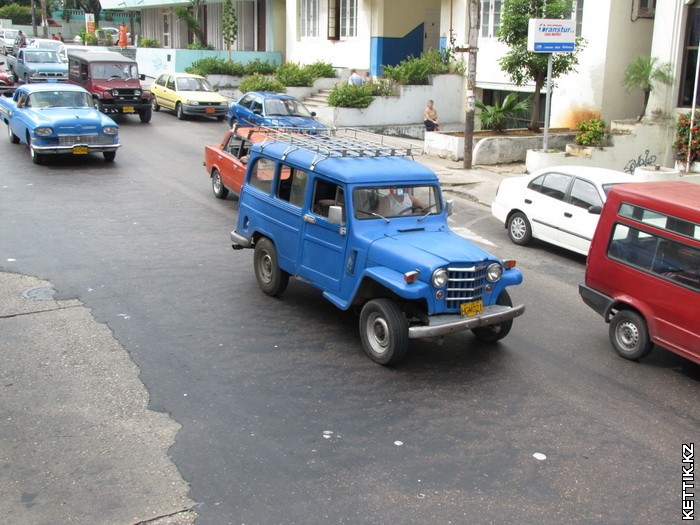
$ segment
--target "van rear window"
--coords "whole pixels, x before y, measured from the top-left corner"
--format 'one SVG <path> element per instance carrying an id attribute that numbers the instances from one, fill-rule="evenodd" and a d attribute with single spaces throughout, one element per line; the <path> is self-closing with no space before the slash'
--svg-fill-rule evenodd
<path id="1" fill-rule="evenodd" d="M 700 240 L 700 225 L 681 219 L 627 203 L 621 203 L 618 214 L 623 217 L 664 230 L 673 232 L 696 240 Z"/>
<path id="2" fill-rule="evenodd" d="M 700 249 L 663 237 L 619 223 L 614 228 L 608 250 L 608 257 L 700 292 Z"/>

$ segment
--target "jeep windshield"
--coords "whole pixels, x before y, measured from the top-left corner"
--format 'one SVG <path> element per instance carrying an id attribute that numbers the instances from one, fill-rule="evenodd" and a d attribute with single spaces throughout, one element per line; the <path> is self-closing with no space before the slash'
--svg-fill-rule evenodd
<path id="1" fill-rule="evenodd" d="M 129 63 L 100 63 L 91 65 L 91 75 L 94 80 L 100 79 L 103 80 L 122 80 L 137 79 L 139 78 L 137 65 Z"/>
<path id="2" fill-rule="evenodd" d="M 374 187 L 360 187 L 355 189 L 352 194 L 355 217 L 360 220 L 381 218 L 386 219 L 397 217 L 417 216 L 421 218 L 431 214 L 438 214 L 442 212 L 442 204 L 438 187 L 431 185 L 424 186 L 396 186 Z"/>

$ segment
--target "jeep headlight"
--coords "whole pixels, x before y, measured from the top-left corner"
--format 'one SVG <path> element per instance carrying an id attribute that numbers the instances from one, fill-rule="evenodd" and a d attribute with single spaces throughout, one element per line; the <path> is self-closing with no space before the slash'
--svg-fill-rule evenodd
<path id="1" fill-rule="evenodd" d="M 447 282 L 447 271 L 443 268 L 439 268 L 433 272 L 431 279 L 431 283 L 434 288 L 442 288 Z"/>
<path id="2" fill-rule="evenodd" d="M 53 132 L 52 128 L 44 127 L 39 127 L 41 128 L 36 128 L 35 133 L 35 135 L 43 137 L 51 136 Z"/>
<path id="3" fill-rule="evenodd" d="M 491 282 L 497 282 L 501 278 L 503 270 L 501 265 L 497 263 L 492 263 L 494 264 L 489 265 L 486 272 L 486 279 Z"/>
<path id="4" fill-rule="evenodd" d="M 116 135 L 118 132 L 118 127 L 116 126 L 105 126 L 103 129 L 103 133 L 109 135 Z"/>
<path id="5" fill-rule="evenodd" d="M 135 96 L 140 96 L 141 94 L 141 90 L 137 89 L 134 92 Z"/>
<path id="6" fill-rule="evenodd" d="M 195 100 L 188 100 L 187 103 L 189 105 L 199 105 L 199 101 Z"/>

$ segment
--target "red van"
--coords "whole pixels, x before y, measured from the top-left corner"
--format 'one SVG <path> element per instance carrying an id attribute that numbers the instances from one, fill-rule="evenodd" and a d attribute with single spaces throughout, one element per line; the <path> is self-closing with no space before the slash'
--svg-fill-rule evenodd
<path id="1" fill-rule="evenodd" d="M 645 182 L 615 185 L 609 194 L 592 240 L 586 266 L 585 285 L 579 285 L 579 292 L 584 302 L 603 317 L 610 324 L 609 333 L 612 346 L 623 357 L 634 360 L 647 356 L 656 344 L 700 364 L 700 185 L 687 182 Z"/>

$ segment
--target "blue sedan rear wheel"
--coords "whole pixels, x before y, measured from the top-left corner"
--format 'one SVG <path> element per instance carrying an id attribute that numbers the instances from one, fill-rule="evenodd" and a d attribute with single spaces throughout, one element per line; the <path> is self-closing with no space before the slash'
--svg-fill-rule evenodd
<path id="1" fill-rule="evenodd" d="M 9 122 L 7 126 L 8 131 L 8 135 L 11 143 L 16 144 L 18 144 L 20 141 L 19 137 L 18 137 L 13 133 L 9 124 Z"/>

